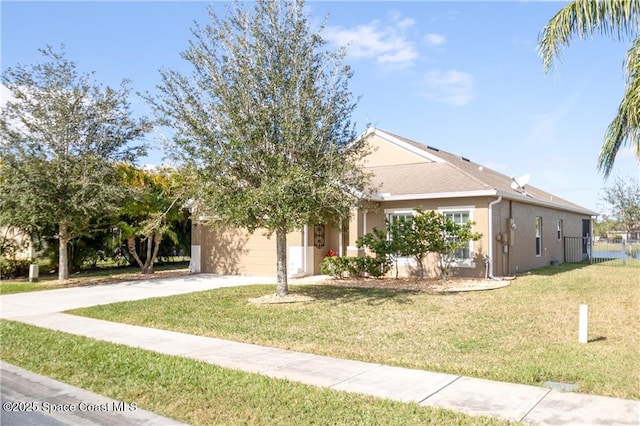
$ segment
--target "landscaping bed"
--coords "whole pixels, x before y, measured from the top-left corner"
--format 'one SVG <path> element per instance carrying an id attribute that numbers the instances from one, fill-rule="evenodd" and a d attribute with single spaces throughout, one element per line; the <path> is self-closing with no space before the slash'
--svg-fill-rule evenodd
<path id="1" fill-rule="evenodd" d="M 420 291 L 437 293 L 446 292 L 478 291 L 502 288 L 508 286 L 514 278 L 497 280 L 477 278 L 453 277 L 445 280 L 437 278 L 422 278 L 413 277 L 409 278 L 400 278 L 396 279 L 392 278 L 368 279 L 356 278 L 358 279 L 332 279 L 324 281 L 320 284 L 342 287 L 371 288 L 403 290 Z"/>

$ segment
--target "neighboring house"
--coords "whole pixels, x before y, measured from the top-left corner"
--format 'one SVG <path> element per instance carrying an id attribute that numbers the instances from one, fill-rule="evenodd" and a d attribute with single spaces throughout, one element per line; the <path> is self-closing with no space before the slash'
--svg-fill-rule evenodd
<path id="1" fill-rule="evenodd" d="M 0 256 L 2 256 L 10 259 L 23 260 L 29 260 L 35 258 L 35 249 L 31 241 L 31 238 L 15 228 L 11 227 L 0 227 Z"/>
<path id="2" fill-rule="evenodd" d="M 640 230 L 636 229 L 629 231 L 615 230 L 607 232 L 607 239 L 612 239 L 612 240 L 616 239 L 627 240 L 640 240 Z"/>
<path id="3" fill-rule="evenodd" d="M 320 224 L 306 226 L 303 230 L 288 234 L 288 263 L 290 276 L 320 274 L 320 264 L 330 249 L 341 255 L 364 256 L 364 250 L 356 248 L 356 240 L 375 228 L 384 229 L 386 219 L 394 220 L 398 216 L 411 215 L 417 207 L 441 212 L 460 222 L 475 221 L 474 231 L 482 233 L 482 239 L 469 243 L 468 249 L 460 250 L 451 272 L 461 276 L 506 276 L 548 265 L 553 261 L 579 260 L 588 252 L 582 238 L 592 234 L 591 219 L 596 213 L 532 186 L 514 184 L 514 179 L 464 158 L 378 129 L 370 129 L 359 137 L 365 138 L 373 149 L 363 165 L 372 172 L 374 186 L 379 189 L 359 207 L 353 209 L 350 220 L 341 227 L 331 227 Z M 216 228 L 194 221 L 192 236 L 192 271 L 197 272 L 274 275 L 276 271 L 275 239 L 268 238 L 258 231 L 251 235 L 240 229 Z M 400 262 L 401 274 L 405 275 L 417 273 L 414 259 L 408 258 Z M 438 275 L 437 263 L 433 257 L 428 262 L 428 275 Z M 565 237 L 575 237 L 570 240 L 579 245 L 565 253 Z"/>

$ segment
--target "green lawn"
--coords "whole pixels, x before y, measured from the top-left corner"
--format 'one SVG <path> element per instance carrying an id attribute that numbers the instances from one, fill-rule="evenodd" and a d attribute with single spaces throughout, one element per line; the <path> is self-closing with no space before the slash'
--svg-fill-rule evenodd
<path id="1" fill-rule="evenodd" d="M 254 286 L 222 289 L 171 297 L 101 306 L 78 310 L 73 313 L 104 319 L 325 355 L 511 382 L 539 385 L 546 381 L 577 383 L 581 392 L 636 399 L 640 399 L 640 328 L 640 277 L 637 269 L 600 266 L 564 265 L 557 268 L 544 268 L 517 279 L 509 287 L 492 291 L 443 295 L 386 289 L 349 288 L 321 285 L 293 287 L 291 291 L 315 297 L 317 301 L 301 304 L 256 306 L 247 303 L 247 299 L 273 292 L 273 286 Z M 589 344 L 577 343 L 578 315 L 580 303 L 588 303 L 590 312 Z"/>
<path id="2" fill-rule="evenodd" d="M 488 418 L 473 417 L 447 410 L 397 402 L 316 387 L 218 367 L 205 363 L 104 342 L 8 321 L 0 321 L 1 359 L 43 375 L 126 402 L 136 402 L 138 407 L 194 425 L 262 424 L 267 425 L 285 424 L 354 425 L 366 424 L 397 425 L 417 424 L 424 425 L 505 425 L 509 422 Z"/>

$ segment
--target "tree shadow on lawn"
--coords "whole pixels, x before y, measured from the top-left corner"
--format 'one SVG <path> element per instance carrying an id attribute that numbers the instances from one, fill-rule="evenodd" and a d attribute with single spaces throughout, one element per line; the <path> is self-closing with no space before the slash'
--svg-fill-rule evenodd
<path id="1" fill-rule="evenodd" d="M 336 286 L 322 285 L 302 286 L 298 291 L 302 294 L 312 297 L 317 300 L 331 301 L 335 304 L 344 304 L 358 302 L 364 302 L 368 305 L 374 306 L 389 303 L 410 305 L 414 303 L 410 296 L 420 294 L 424 292 L 412 290 L 388 289 L 379 288 Z"/>

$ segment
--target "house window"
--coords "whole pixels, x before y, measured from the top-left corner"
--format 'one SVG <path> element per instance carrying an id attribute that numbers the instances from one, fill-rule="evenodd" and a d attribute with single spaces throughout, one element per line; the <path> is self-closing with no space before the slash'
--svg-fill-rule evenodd
<path id="1" fill-rule="evenodd" d="M 560 219 L 558 220 L 557 221 L 557 240 L 562 240 L 563 226 L 563 221 L 564 220 Z"/>
<path id="2" fill-rule="evenodd" d="M 396 222 L 401 218 L 403 218 L 408 221 L 412 220 L 413 216 L 413 213 L 393 213 L 389 215 L 389 219 L 391 223 L 395 223 Z"/>
<path id="3" fill-rule="evenodd" d="M 411 222 L 413 219 L 415 211 L 411 209 L 412 210 L 394 210 L 390 209 L 384 211 L 390 223 L 396 223 L 400 220 L 404 220 L 406 225 L 406 226 L 410 226 Z M 413 256 L 403 256 L 398 258 L 403 262 L 412 262 Z M 388 234 L 387 237 L 390 241 L 392 239 L 392 235 Z"/>
<path id="4" fill-rule="evenodd" d="M 440 212 L 446 217 L 452 220 L 457 224 L 464 224 L 471 220 L 472 220 L 471 210 L 458 210 L 440 209 Z M 471 260 L 473 251 L 473 241 L 469 241 L 467 245 L 463 248 L 456 250 L 455 258 L 459 260 Z"/>
<path id="5" fill-rule="evenodd" d="M 404 220 L 405 226 L 410 226 L 411 222 L 413 218 L 413 212 L 395 212 L 390 214 L 389 214 L 388 218 L 391 223 L 394 224 L 396 223 L 400 220 Z M 389 238 L 391 238 L 391 235 L 389 235 Z"/>
<path id="6" fill-rule="evenodd" d="M 541 256 L 542 254 L 542 218 L 540 217 L 536 217 L 535 220 L 535 252 L 537 257 Z"/>

